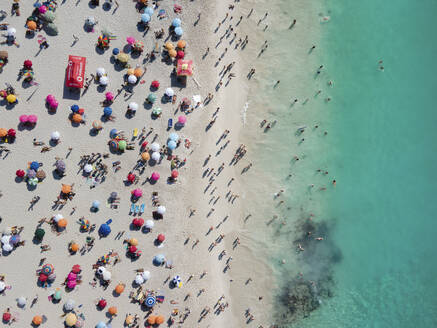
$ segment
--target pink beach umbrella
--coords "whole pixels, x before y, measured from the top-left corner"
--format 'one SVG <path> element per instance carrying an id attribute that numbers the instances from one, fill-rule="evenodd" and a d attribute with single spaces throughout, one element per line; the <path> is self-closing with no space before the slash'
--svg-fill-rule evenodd
<path id="1" fill-rule="evenodd" d="M 46 98 L 46 102 L 51 103 L 54 99 L 55 101 L 55 97 L 51 94 L 49 94 Z"/>
<path id="2" fill-rule="evenodd" d="M 187 120 L 186 116 L 182 115 L 178 117 L 178 123 L 183 125 L 185 124 Z"/>
<path id="3" fill-rule="evenodd" d="M 68 282 L 69 281 L 71 280 L 75 280 L 77 279 L 77 275 L 75 273 L 71 272 L 70 272 L 67 277 Z"/>
<path id="4" fill-rule="evenodd" d="M 153 172 L 151 176 L 151 178 L 154 182 L 155 181 L 159 180 L 160 176 L 161 175 L 157 172 Z"/>
<path id="5" fill-rule="evenodd" d="M 135 38 L 131 36 L 130 36 L 126 38 L 126 40 L 129 45 L 133 45 L 135 42 Z"/>
<path id="6" fill-rule="evenodd" d="M 74 289 L 77 285 L 77 284 L 76 280 L 71 280 L 67 281 L 67 287 L 70 289 Z"/>
<path id="7" fill-rule="evenodd" d="M 43 14 L 47 11 L 47 7 L 44 5 L 43 5 L 39 7 L 39 13 Z"/>
<path id="8" fill-rule="evenodd" d="M 114 94 L 111 92 L 106 92 L 105 97 L 107 101 L 113 101 L 114 99 Z"/>
<path id="9" fill-rule="evenodd" d="M 20 123 L 27 123 L 28 121 L 28 115 L 21 115 L 19 118 Z"/>
<path id="10" fill-rule="evenodd" d="M 49 101 L 49 106 L 54 109 L 57 109 L 59 104 L 57 100 L 56 99 L 52 100 L 50 103 Z"/>
<path id="11" fill-rule="evenodd" d="M 132 195 L 137 198 L 141 197 L 142 196 L 142 192 L 141 189 L 135 189 L 132 191 Z"/>
<path id="12" fill-rule="evenodd" d="M 33 115 L 29 115 L 28 118 L 28 122 L 32 124 L 36 124 L 38 119 L 37 116 L 32 114 Z"/>

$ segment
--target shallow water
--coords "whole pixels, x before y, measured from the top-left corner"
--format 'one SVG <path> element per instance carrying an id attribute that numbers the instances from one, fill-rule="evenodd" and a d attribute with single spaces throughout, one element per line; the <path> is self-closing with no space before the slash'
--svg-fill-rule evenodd
<path id="1" fill-rule="evenodd" d="M 432 87 L 436 85 L 436 70 L 433 59 L 437 53 L 432 24 L 437 2 L 430 0 L 415 2 L 401 0 L 385 3 L 375 1 L 321 1 L 310 6 L 299 3 L 278 0 L 268 9 L 275 14 L 267 52 L 257 61 L 257 78 L 254 82 L 247 117 L 249 127 L 246 135 L 258 157 L 254 159 L 254 174 L 266 180 L 252 182 L 246 198 L 255 204 L 260 198 L 266 200 L 258 211 L 260 247 L 268 248 L 280 286 L 276 292 L 281 303 L 287 291 L 286 301 L 297 304 L 293 313 L 288 305 L 288 316 L 282 317 L 284 307 L 276 314 L 279 322 L 298 327 L 427 327 L 437 326 L 437 263 L 433 255 L 433 234 L 437 227 L 434 217 L 437 207 L 432 190 L 437 160 L 434 123 L 437 117 L 432 102 Z M 265 134 L 256 124 L 263 119 L 279 122 Z M 325 237 L 320 243 L 308 239 L 305 232 L 310 229 L 314 235 Z M 297 25 L 291 31 L 285 26 L 291 17 L 298 17 Z M 287 190 L 275 201 L 272 194 L 282 188 Z M 299 254 L 296 250 L 297 243 L 301 243 L 306 250 Z M 312 213 L 315 227 L 306 226 Z M 312 54 L 307 54 L 312 44 L 318 45 Z M 383 60 L 384 71 L 378 69 L 378 60 Z M 306 126 L 305 131 L 300 136 L 296 129 Z M 277 88 L 272 88 L 277 79 L 282 80 Z M 294 97 L 299 100 L 295 105 L 289 106 Z M 266 226 L 274 214 L 279 217 Z M 316 75 L 317 68 L 323 64 L 321 73 Z M 287 199 L 284 204 L 278 205 L 279 199 Z M 329 22 L 323 22 L 324 15 L 330 17 Z M 323 93 L 314 96 L 319 88 Z M 329 174 L 318 173 L 319 168 Z M 331 186 L 334 178 L 338 186 Z M 332 79 L 333 87 L 326 85 Z M 258 72 L 263 67 L 262 78 Z"/>

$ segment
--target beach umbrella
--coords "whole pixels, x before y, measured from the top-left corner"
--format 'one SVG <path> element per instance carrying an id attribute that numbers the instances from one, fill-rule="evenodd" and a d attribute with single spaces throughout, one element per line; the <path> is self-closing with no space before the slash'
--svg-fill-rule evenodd
<path id="1" fill-rule="evenodd" d="M 135 227 L 140 228 L 144 223 L 144 219 L 140 218 L 137 218 L 133 219 L 132 223 Z"/>
<path id="2" fill-rule="evenodd" d="M 26 174 L 24 170 L 23 170 L 20 169 L 16 171 L 16 176 L 20 178 L 23 178 Z"/>
<path id="3" fill-rule="evenodd" d="M 40 165 L 39 164 L 37 161 L 33 161 L 29 164 L 31 165 L 29 166 L 31 170 L 37 171 Z"/>
<path id="4" fill-rule="evenodd" d="M 148 161 L 150 158 L 150 154 L 147 152 L 143 152 L 141 155 L 142 160 L 144 161 Z"/>
<path id="5" fill-rule="evenodd" d="M 39 281 L 42 282 L 46 282 L 48 280 L 48 276 L 44 274 L 40 273 L 39 277 L 38 278 Z"/>
<path id="6" fill-rule="evenodd" d="M 163 254 L 160 254 L 156 255 L 153 259 L 153 263 L 157 265 L 162 265 L 165 261 L 165 256 Z"/>
<path id="7" fill-rule="evenodd" d="M 142 190 L 138 188 L 136 189 L 135 189 L 131 192 L 134 197 L 137 198 L 141 197 L 142 195 Z"/>
<path id="8" fill-rule="evenodd" d="M 97 304 L 100 309 L 104 309 L 105 308 L 107 304 L 106 300 L 102 299 L 100 299 L 98 303 L 99 304 Z"/>
<path id="9" fill-rule="evenodd" d="M 177 170 L 172 170 L 171 175 L 172 178 L 175 179 L 177 178 L 179 174 Z"/>
<path id="10" fill-rule="evenodd" d="M 125 151 L 127 146 L 127 142 L 124 140 L 120 140 L 118 144 L 118 147 L 120 151 Z"/>
<path id="11" fill-rule="evenodd" d="M 161 234 L 159 234 L 157 238 L 157 240 L 160 244 L 161 243 L 165 241 L 165 235 Z"/>
<path id="12" fill-rule="evenodd" d="M 179 40 L 177 44 L 177 48 L 182 49 L 184 49 L 186 46 L 186 41 L 184 40 Z"/>
<path id="13" fill-rule="evenodd" d="M 60 219 L 57 223 L 58 228 L 63 229 L 66 227 L 68 222 L 67 221 L 64 217 L 63 219 Z"/>
<path id="14" fill-rule="evenodd" d="M 66 168 L 65 163 L 63 160 L 57 160 L 55 163 L 56 170 L 58 170 L 60 172 L 64 172 Z"/>
<path id="15" fill-rule="evenodd" d="M 75 301 L 71 299 L 69 299 L 64 305 L 64 309 L 67 311 L 72 311 L 74 309 L 75 305 Z"/>
<path id="16" fill-rule="evenodd" d="M 7 102 L 10 104 L 15 103 L 17 99 L 15 95 L 11 94 L 9 94 L 6 98 Z"/>
<path id="17" fill-rule="evenodd" d="M 9 244 L 3 244 L 2 248 L 4 252 L 11 252 L 13 250 L 13 246 Z"/>
<path id="18" fill-rule="evenodd" d="M 105 95 L 105 99 L 108 101 L 113 101 L 115 97 L 113 93 L 111 92 L 106 92 Z"/>
<path id="19" fill-rule="evenodd" d="M 71 271 L 74 273 L 79 274 L 81 272 L 81 268 L 80 265 L 76 264 L 75 266 L 74 264 Z"/>
<path id="20" fill-rule="evenodd" d="M 73 313 L 68 313 L 65 318 L 65 324 L 69 327 L 71 327 L 75 325 L 77 321 L 77 316 Z"/>
<path id="21" fill-rule="evenodd" d="M 150 294 L 146 297 L 145 304 L 148 308 L 149 306 L 149 308 L 154 306 L 156 302 L 156 298 L 152 295 Z"/>
<path id="22" fill-rule="evenodd" d="M 148 95 L 147 100 L 148 102 L 153 103 L 156 101 L 156 95 L 151 93 L 151 94 Z"/>
<path id="23" fill-rule="evenodd" d="M 135 42 L 135 38 L 131 36 L 130 36 L 126 38 L 126 40 L 129 45 L 133 45 Z"/>
<path id="24" fill-rule="evenodd" d="M 28 122 L 28 115 L 20 115 L 19 118 L 20 123 L 24 123 L 23 124 Z"/>
<path id="25" fill-rule="evenodd" d="M 107 323 L 105 323 L 102 321 L 100 321 L 96 326 L 96 328 L 108 328 L 106 324 Z"/>
<path id="26" fill-rule="evenodd" d="M 118 58 L 116 59 L 122 63 L 127 63 L 129 59 L 128 55 L 126 53 L 122 53 L 122 52 L 118 54 L 116 58 Z"/>
<path id="27" fill-rule="evenodd" d="M 46 7 L 48 6 L 42 5 L 40 6 L 39 6 L 38 10 L 40 14 L 42 14 L 46 13 L 48 8 Z"/>
<path id="28" fill-rule="evenodd" d="M 105 69 L 101 67 L 99 67 L 98 69 L 97 67 L 96 74 L 99 78 L 100 77 L 104 76 L 106 73 Z"/>
<path id="29" fill-rule="evenodd" d="M 76 252 L 79 250 L 79 245 L 76 243 L 72 243 L 69 248 L 71 252 L 75 253 Z"/>
<path id="30" fill-rule="evenodd" d="M 100 266 L 99 268 L 98 266 L 96 273 L 97 271 L 97 274 L 101 275 L 105 272 L 107 271 L 105 267 L 104 266 Z"/>
<path id="31" fill-rule="evenodd" d="M 159 151 L 160 147 L 159 143 L 155 142 L 154 141 L 151 145 L 151 149 L 154 153 L 155 152 Z"/>
<path id="32" fill-rule="evenodd" d="M 129 75 L 128 78 L 128 83 L 131 84 L 135 84 L 137 81 L 137 77 L 134 75 Z"/>
<path id="33" fill-rule="evenodd" d="M 4 312 L 2 316 L 2 320 L 6 323 L 10 321 L 12 317 L 10 313 L 11 312 Z"/>
<path id="34" fill-rule="evenodd" d="M 174 95 L 174 90 L 171 88 L 167 88 L 165 91 L 165 95 L 168 97 L 173 97 Z"/>
<path id="35" fill-rule="evenodd" d="M 42 180 L 46 178 L 46 172 L 45 174 L 44 170 L 40 169 L 36 172 L 36 178 L 39 178 L 37 179 Z"/>
<path id="36" fill-rule="evenodd" d="M 159 161 L 161 156 L 160 157 L 160 153 L 158 152 L 153 152 L 151 158 L 153 159 L 151 160 L 158 161 Z"/>
<path id="37" fill-rule="evenodd" d="M 75 112 L 72 116 L 72 120 L 74 123 L 78 123 L 77 124 L 82 122 L 82 116 L 80 114 L 76 113 Z"/>
<path id="38" fill-rule="evenodd" d="M 0 137 L 3 138 L 7 136 L 7 130 L 4 128 L 0 128 Z"/>
<path id="39" fill-rule="evenodd" d="M 79 110 L 79 106 L 76 104 L 75 104 L 70 107 L 70 108 L 73 113 L 77 113 Z"/>
<path id="40" fill-rule="evenodd" d="M 176 275 L 172 280 L 172 282 L 175 286 L 180 287 L 181 287 L 181 284 L 182 280 L 180 276 L 178 275 Z"/>
<path id="41" fill-rule="evenodd" d="M 36 177 L 36 171 L 33 169 L 29 169 L 28 168 L 27 173 L 28 178 L 32 178 Z"/>
<path id="42" fill-rule="evenodd" d="M 118 150 L 119 145 L 117 141 L 118 140 L 111 140 L 109 143 L 109 147 L 115 150 Z"/>
<path id="43" fill-rule="evenodd" d="M 105 237 L 109 235 L 111 231 L 110 224 L 111 222 L 112 224 L 112 220 L 108 220 L 108 221 L 100 226 L 98 232 L 100 236 Z"/>
<path id="44" fill-rule="evenodd" d="M 96 23 L 95 17 L 93 16 L 88 16 L 85 20 L 85 24 L 88 25 L 95 25 Z"/>
<path id="45" fill-rule="evenodd" d="M 110 137 L 113 138 L 117 137 L 118 133 L 117 129 L 111 129 L 110 132 Z"/>
<path id="46" fill-rule="evenodd" d="M 165 214 L 166 210 L 165 206 L 161 206 L 163 205 L 159 206 L 158 205 L 157 212 L 162 215 Z"/>
<path id="47" fill-rule="evenodd" d="M 93 166 L 90 164 L 86 164 L 84 167 L 84 172 L 89 174 L 90 173 L 93 171 Z"/>
<path id="48" fill-rule="evenodd" d="M 151 16 L 153 15 L 154 11 L 152 7 L 147 7 L 146 9 L 145 7 L 144 13 L 146 13 Z"/>
<path id="49" fill-rule="evenodd" d="M 96 130 L 101 130 L 103 126 L 102 127 L 102 122 L 99 120 L 95 120 L 94 122 L 93 120 L 92 127 Z"/>
<path id="50" fill-rule="evenodd" d="M 165 48 L 168 50 L 174 49 L 174 45 L 169 41 L 168 40 L 165 44 Z"/>
<path id="51" fill-rule="evenodd" d="M 34 178 L 27 179 L 29 180 L 27 182 L 29 186 L 36 186 L 38 184 L 38 180 L 36 177 Z"/>
<path id="52" fill-rule="evenodd" d="M 181 19 L 177 18 L 174 18 L 172 22 L 172 26 L 175 27 L 180 27 L 181 25 Z"/>
<path id="53" fill-rule="evenodd" d="M 170 150 L 174 150 L 175 149 L 177 145 L 175 141 L 173 140 L 169 140 L 168 144 L 167 145 Z"/>
<path id="54" fill-rule="evenodd" d="M 155 107 L 152 111 L 152 114 L 157 116 L 161 114 L 162 111 L 161 108 L 157 107 L 156 109 Z"/>
<path id="55" fill-rule="evenodd" d="M 162 324 L 166 321 L 165 320 L 164 316 L 160 315 L 159 314 L 156 318 L 155 324 L 156 323 L 158 325 Z"/>
<path id="56" fill-rule="evenodd" d="M 16 135 L 16 130 L 11 128 L 7 131 L 8 138 L 9 137 L 14 138 Z"/>
<path id="57" fill-rule="evenodd" d="M 104 116 L 111 116 L 112 112 L 112 108 L 110 107 L 105 107 L 103 111 Z"/>
<path id="58" fill-rule="evenodd" d="M 42 273 L 48 276 L 49 275 L 54 272 L 54 268 L 52 264 L 46 264 L 42 267 L 41 272 Z"/>
<path id="59" fill-rule="evenodd" d="M 135 77 L 140 78 L 143 74 L 143 70 L 139 67 L 138 67 L 134 69 L 134 73 L 133 73 Z"/>
<path id="60" fill-rule="evenodd" d="M 178 117 L 178 123 L 183 125 L 185 124 L 187 119 L 185 115 L 182 115 Z"/>
<path id="61" fill-rule="evenodd" d="M 12 27 L 11 27 L 7 29 L 7 35 L 11 37 L 14 36 L 15 36 L 16 32 L 16 29 Z"/>
<path id="62" fill-rule="evenodd" d="M 71 185 L 63 184 L 62 183 L 61 192 L 64 194 L 68 194 L 72 191 L 72 187 Z"/>
<path id="63" fill-rule="evenodd" d="M 136 177 L 134 174 L 130 173 L 129 173 L 127 177 L 127 180 L 131 183 L 133 183 L 135 181 Z"/>
<path id="64" fill-rule="evenodd" d="M 174 132 L 169 135 L 169 139 L 174 141 L 178 141 L 179 137 L 177 133 Z"/>
<path id="65" fill-rule="evenodd" d="M 145 281 L 143 277 L 142 278 L 141 274 L 137 274 L 135 278 L 135 283 L 138 285 L 140 285 L 144 283 Z"/>
<path id="66" fill-rule="evenodd" d="M 56 275 L 57 274 L 53 273 L 47 276 L 47 280 L 52 282 L 56 279 Z"/>
<path id="67" fill-rule="evenodd" d="M 156 316 L 154 315 L 150 315 L 147 319 L 147 323 L 151 325 L 154 325 L 156 322 Z"/>
<path id="68" fill-rule="evenodd" d="M 67 281 L 67 288 L 72 289 L 74 289 L 75 288 L 77 284 L 76 280 L 71 280 Z"/>
<path id="69" fill-rule="evenodd" d="M 57 131 L 55 131 L 51 133 L 51 139 L 54 140 L 59 140 L 60 138 L 60 133 Z"/>
<path id="70" fill-rule="evenodd" d="M 176 27 L 174 31 L 177 36 L 182 36 L 183 34 L 183 29 L 180 27 Z"/>
<path id="71" fill-rule="evenodd" d="M 107 86 L 109 82 L 109 78 L 106 76 L 102 76 L 101 78 L 100 76 L 99 83 L 102 86 Z"/>
<path id="72" fill-rule="evenodd" d="M 36 124 L 38 119 L 38 117 L 37 116 L 32 114 L 33 115 L 29 115 L 28 118 L 28 122 L 32 124 Z"/>
<path id="73" fill-rule="evenodd" d="M 62 214 L 59 213 L 57 214 L 53 217 L 53 219 L 56 223 L 60 221 L 58 220 L 60 220 L 64 218 Z"/>
<path id="74" fill-rule="evenodd" d="M 145 271 L 141 273 L 142 278 L 146 281 L 150 279 L 151 275 L 152 274 L 148 271 Z"/>
<path id="75" fill-rule="evenodd" d="M 104 271 L 102 275 L 103 279 L 103 280 L 108 281 L 110 280 L 112 276 L 111 272 L 107 271 L 105 271 L 105 273 Z"/>
<path id="76" fill-rule="evenodd" d="M 130 315 L 127 315 L 125 319 L 125 325 L 129 326 L 129 325 L 133 324 L 134 320 L 134 316 Z"/>
<path id="77" fill-rule="evenodd" d="M 155 80 L 153 82 L 152 80 L 151 87 L 154 88 L 159 88 L 160 84 L 159 81 Z"/>
<path id="78" fill-rule="evenodd" d="M 144 23 L 148 23 L 151 19 L 150 15 L 146 13 L 143 13 L 141 16 L 141 22 Z"/>
<path id="79" fill-rule="evenodd" d="M 136 238 L 133 238 L 129 239 L 129 245 L 138 246 L 138 240 Z M 140 218 L 139 219 L 139 220 L 143 220 L 144 223 L 144 220 Z"/>
<path id="80" fill-rule="evenodd" d="M 40 240 L 42 240 L 45 234 L 45 230 L 41 228 L 37 228 L 34 235 L 35 239 Z"/>
<path id="81" fill-rule="evenodd" d="M 121 294 L 122 294 L 125 288 L 126 287 L 122 284 L 118 284 L 115 288 L 116 289 L 114 289 L 116 293 L 120 295 Z"/>
<path id="82" fill-rule="evenodd" d="M 117 313 L 118 312 L 117 307 L 113 306 L 108 308 L 108 313 L 113 316 L 115 316 Z"/>
<path id="83" fill-rule="evenodd" d="M 154 226 L 154 221 L 150 220 L 146 220 L 145 225 L 146 228 L 148 229 L 152 229 Z"/>
<path id="84" fill-rule="evenodd" d="M 46 98 L 46 102 L 50 102 L 49 103 L 55 100 L 55 98 L 52 94 L 48 94 Z"/>
<path id="85" fill-rule="evenodd" d="M 54 293 L 53 298 L 56 300 L 60 300 L 62 297 L 62 291 L 60 290 L 58 290 Z"/>
<path id="86" fill-rule="evenodd" d="M 179 50 L 177 52 L 177 56 L 175 56 L 179 59 L 184 59 L 185 55 L 185 53 L 183 51 Z"/>
<path id="87" fill-rule="evenodd" d="M 38 326 L 42 324 L 43 322 L 43 317 L 39 315 L 37 315 L 33 317 L 32 322 L 34 325 Z"/>
<path id="88" fill-rule="evenodd" d="M 10 242 L 11 236 L 9 235 L 4 235 L 3 237 L 2 235 L 1 242 L 3 244 L 9 244 L 9 240 Z"/>
<path id="89" fill-rule="evenodd" d="M 170 49 L 168 52 L 170 57 L 173 58 L 175 58 L 177 55 L 177 51 L 173 49 Z"/>
<path id="90" fill-rule="evenodd" d="M 48 25 L 47 23 L 45 30 L 48 35 L 54 36 L 58 35 L 59 31 L 58 32 L 58 27 L 53 23 L 49 23 Z"/>
<path id="91" fill-rule="evenodd" d="M 160 176 L 158 172 L 153 172 L 151 176 L 151 178 L 154 182 L 155 181 L 159 180 Z"/>
<path id="92" fill-rule="evenodd" d="M 132 245 L 133 246 L 129 246 L 128 250 L 130 253 L 134 253 L 138 250 L 137 247 Z"/>
<path id="93" fill-rule="evenodd" d="M 96 200 L 95 199 L 92 203 L 92 208 L 99 209 L 100 205 L 100 201 Z"/>
<path id="94" fill-rule="evenodd" d="M 23 307 L 26 306 L 27 302 L 27 299 L 24 297 L 19 297 L 17 300 L 17 304 L 19 307 Z"/>
<path id="95" fill-rule="evenodd" d="M 56 17 L 55 13 L 54 12 L 49 10 L 50 11 L 46 11 L 42 16 L 42 17 L 45 21 L 49 23 L 53 23 L 55 21 Z"/>
<path id="96" fill-rule="evenodd" d="M 110 198 L 115 199 L 119 196 L 118 195 L 117 192 L 112 192 L 111 191 Z"/>
<path id="97" fill-rule="evenodd" d="M 135 102 L 130 102 L 128 106 L 129 110 L 134 111 L 138 110 L 139 105 Z"/>

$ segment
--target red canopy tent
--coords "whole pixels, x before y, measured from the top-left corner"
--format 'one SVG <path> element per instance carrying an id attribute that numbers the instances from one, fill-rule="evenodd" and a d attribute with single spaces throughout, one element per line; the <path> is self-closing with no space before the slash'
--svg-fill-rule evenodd
<path id="1" fill-rule="evenodd" d="M 191 60 L 187 60 L 179 59 L 177 62 L 177 75 L 180 76 L 191 76 L 193 73 L 193 61 Z"/>
<path id="2" fill-rule="evenodd" d="M 70 55 L 69 57 L 67 69 L 66 74 L 66 86 L 74 88 L 82 88 L 84 84 L 85 69 L 86 59 L 85 57 L 75 56 Z"/>

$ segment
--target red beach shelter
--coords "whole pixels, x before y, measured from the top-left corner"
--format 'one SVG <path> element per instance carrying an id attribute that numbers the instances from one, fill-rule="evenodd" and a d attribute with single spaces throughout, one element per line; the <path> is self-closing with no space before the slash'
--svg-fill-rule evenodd
<path id="1" fill-rule="evenodd" d="M 66 72 L 66 86 L 73 88 L 82 88 L 84 84 L 85 69 L 86 61 L 86 57 L 74 56 L 70 55 L 69 57 L 68 64 Z"/>

